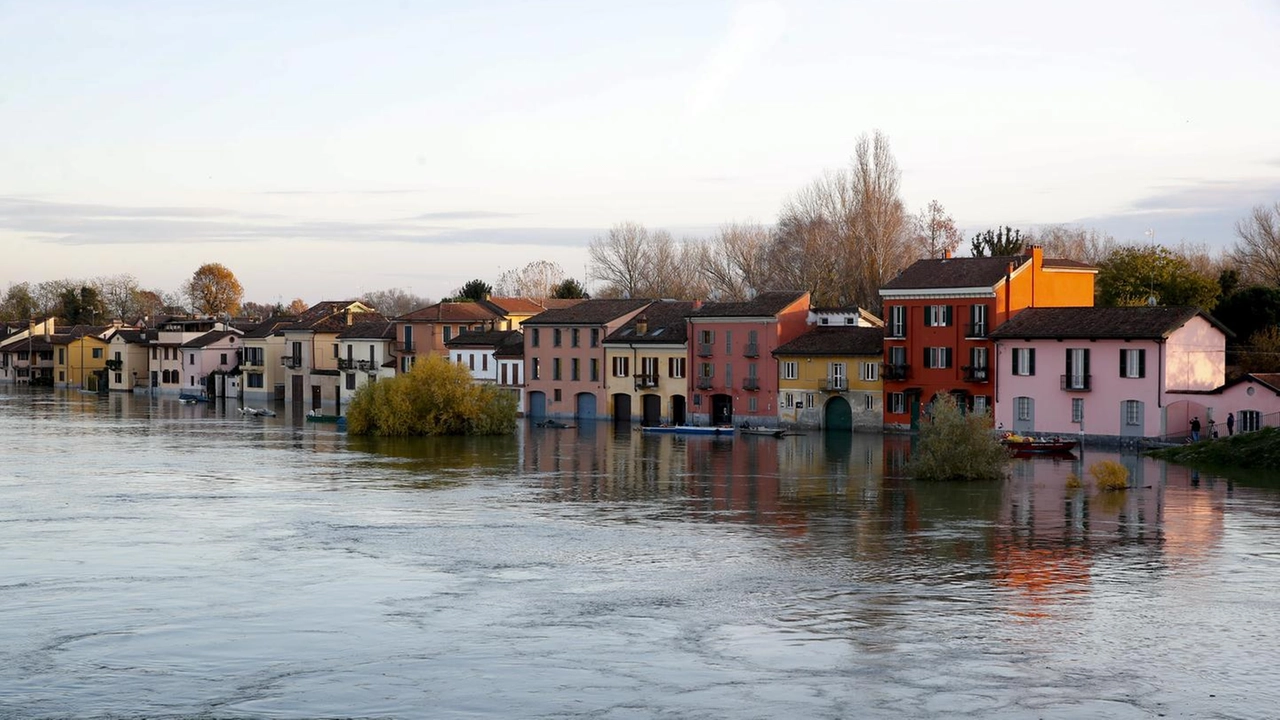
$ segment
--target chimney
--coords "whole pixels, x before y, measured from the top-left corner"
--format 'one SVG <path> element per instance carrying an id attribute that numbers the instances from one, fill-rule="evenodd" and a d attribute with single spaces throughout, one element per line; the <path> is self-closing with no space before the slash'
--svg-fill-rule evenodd
<path id="1" fill-rule="evenodd" d="M 1038 270 L 1043 267 L 1043 246 L 1038 244 L 1030 246 L 1027 253 L 1032 257 L 1033 269 Z"/>
<path id="2" fill-rule="evenodd" d="M 695 299 L 692 304 L 693 310 L 700 310 L 703 305 L 703 301 L 700 299 Z"/>
<path id="3" fill-rule="evenodd" d="M 346 323 L 349 326 L 353 324 L 353 313 L 352 309 L 348 307 L 346 311 L 345 317 Z"/>
<path id="4" fill-rule="evenodd" d="M 950 249 L 944 249 L 944 252 L 943 259 L 951 259 L 952 255 L 952 253 Z"/>
<path id="5" fill-rule="evenodd" d="M 642 314 L 637 318 L 636 327 L 636 334 L 642 336 L 647 334 L 648 325 L 646 316 Z"/>

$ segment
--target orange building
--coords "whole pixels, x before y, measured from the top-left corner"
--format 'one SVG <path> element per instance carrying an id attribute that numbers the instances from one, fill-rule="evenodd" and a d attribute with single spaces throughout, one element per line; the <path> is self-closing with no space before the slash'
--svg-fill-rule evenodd
<path id="1" fill-rule="evenodd" d="M 1076 261 L 1044 258 L 1041 247 L 1033 246 L 1022 255 L 1011 256 L 928 259 L 917 261 L 880 290 L 885 319 L 883 380 L 884 390 L 884 421 L 886 429 L 918 429 L 920 416 L 931 399 L 939 392 L 952 393 L 963 408 L 979 412 L 991 409 L 995 395 L 995 361 L 990 332 L 1023 309 L 1031 307 L 1076 307 L 1093 305 L 1096 268 Z"/>

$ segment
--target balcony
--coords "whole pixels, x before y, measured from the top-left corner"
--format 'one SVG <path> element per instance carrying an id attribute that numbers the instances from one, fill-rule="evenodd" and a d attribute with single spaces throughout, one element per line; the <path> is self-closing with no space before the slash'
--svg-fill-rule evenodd
<path id="1" fill-rule="evenodd" d="M 747 343 L 744 347 L 743 353 L 744 357 L 753 358 L 759 357 L 759 347 L 758 343 Z"/>
<path id="2" fill-rule="evenodd" d="M 988 323 L 984 322 L 966 323 L 965 338 L 987 338 L 989 330 Z"/>
<path id="3" fill-rule="evenodd" d="M 848 390 L 848 381 L 846 377 L 837 376 L 835 377 L 826 377 L 821 388 L 827 392 L 842 392 Z"/>
<path id="4" fill-rule="evenodd" d="M 989 366 L 962 366 L 963 381 L 973 383 L 985 383 L 989 381 Z"/>
<path id="5" fill-rule="evenodd" d="M 698 357 L 709 357 L 713 355 L 713 343 L 698 343 Z"/>
<path id="6" fill-rule="evenodd" d="M 1070 392 L 1091 392 L 1091 375 L 1061 375 L 1061 389 Z"/>
<path id="7" fill-rule="evenodd" d="M 906 335 L 906 331 L 905 324 L 891 324 L 887 327 L 886 338 L 889 339 L 905 339 Z"/>
<path id="8" fill-rule="evenodd" d="M 344 358 L 337 359 L 338 369 L 345 372 L 356 372 L 356 361 Z"/>
<path id="9" fill-rule="evenodd" d="M 704 390 L 711 389 L 713 378 L 710 376 L 698 376 L 696 383 L 696 388 Z"/>
<path id="10" fill-rule="evenodd" d="M 259 357 L 248 357 L 240 363 L 242 368 L 261 368 L 264 364 L 263 360 Z"/>
<path id="11" fill-rule="evenodd" d="M 411 354 L 415 353 L 415 343 L 412 341 L 396 342 L 395 345 L 396 352 L 403 354 Z"/>
<path id="12" fill-rule="evenodd" d="M 376 373 L 378 369 L 372 360 L 357 360 L 355 364 L 358 371 L 369 373 Z"/>
<path id="13" fill-rule="evenodd" d="M 743 379 L 743 390 L 756 391 L 760 389 L 759 377 L 747 377 Z"/>
<path id="14" fill-rule="evenodd" d="M 644 389 L 653 388 L 658 385 L 658 379 L 656 375 L 642 374 L 634 375 L 635 385 L 635 389 Z"/>
<path id="15" fill-rule="evenodd" d="M 295 357 L 291 355 L 286 355 L 281 358 L 281 363 L 285 368 L 292 369 L 298 369 L 302 367 L 302 361 L 300 357 Z"/>
<path id="16" fill-rule="evenodd" d="M 904 381 L 908 379 L 910 367 L 910 364 L 894 364 L 886 363 L 881 366 L 883 380 L 891 381 Z"/>
<path id="17" fill-rule="evenodd" d="M 115 359 L 109 359 L 105 361 L 105 368 L 110 371 L 120 371 L 123 365 L 123 361 Z"/>

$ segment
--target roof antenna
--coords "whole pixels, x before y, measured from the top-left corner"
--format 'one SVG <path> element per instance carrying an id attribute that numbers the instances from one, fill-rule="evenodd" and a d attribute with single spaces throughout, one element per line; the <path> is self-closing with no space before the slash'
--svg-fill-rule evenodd
<path id="1" fill-rule="evenodd" d="M 1149 282 L 1149 294 L 1145 304 L 1149 307 L 1155 307 L 1158 302 L 1154 290 L 1154 273 L 1155 267 L 1153 262 L 1151 268 L 1151 274 Z M 1150 238 L 1150 248 L 1152 256 L 1154 262 L 1155 246 L 1155 238 L 1156 234 L 1154 229 L 1147 229 L 1144 234 Z"/>

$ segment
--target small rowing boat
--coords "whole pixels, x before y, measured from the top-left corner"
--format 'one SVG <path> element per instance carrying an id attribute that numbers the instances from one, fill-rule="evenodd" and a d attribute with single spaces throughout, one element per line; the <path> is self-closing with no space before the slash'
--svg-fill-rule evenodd
<path id="1" fill-rule="evenodd" d="M 735 432 L 735 428 L 728 426 L 698 426 L 676 425 L 643 426 L 641 429 L 643 433 L 676 434 L 717 435 L 731 435 Z"/>

